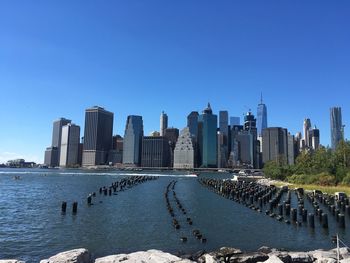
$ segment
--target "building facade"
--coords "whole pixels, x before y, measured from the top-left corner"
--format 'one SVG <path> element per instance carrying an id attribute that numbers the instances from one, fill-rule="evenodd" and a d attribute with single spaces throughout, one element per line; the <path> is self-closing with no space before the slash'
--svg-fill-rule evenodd
<path id="1" fill-rule="evenodd" d="M 265 104 L 263 102 L 262 97 L 261 95 L 261 100 L 259 104 L 258 103 L 257 112 L 257 129 L 258 137 L 263 135 L 262 134 L 263 129 L 264 129 L 268 127 L 267 122 L 267 108 Z"/>
<path id="2" fill-rule="evenodd" d="M 170 147 L 167 138 L 166 138 L 162 136 L 146 136 L 142 138 L 142 143 L 141 166 L 144 167 L 169 167 L 170 163 Z"/>
<path id="3" fill-rule="evenodd" d="M 217 167 L 217 115 L 213 114 L 210 104 L 208 102 L 208 106 L 199 117 L 198 124 L 199 129 L 198 134 L 199 132 L 198 140 L 200 157 L 201 167 L 206 168 Z"/>
<path id="4" fill-rule="evenodd" d="M 306 148 L 311 148 L 310 138 L 310 134 L 308 133 L 310 133 L 311 125 L 311 120 L 308 118 L 306 118 L 303 123 L 303 129 L 304 135 L 303 140 L 304 138 L 304 144 Z"/>
<path id="5" fill-rule="evenodd" d="M 193 137 L 188 126 L 181 131 L 181 132 L 178 138 L 174 151 L 174 168 L 177 169 L 192 169 L 196 167 L 196 151 Z"/>
<path id="6" fill-rule="evenodd" d="M 45 165 L 52 168 L 57 167 L 59 163 L 59 152 L 58 147 L 50 147 L 46 148 L 44 159 L 44 165 Z"/>
<path id="7" fill-rule="evenodd" d="M 282 128 L 278 127 L 271 127 L 263 130 L 263 134 L 262 145 L 263 151 L 262 153 L 263 163 L 265 163 L 272 160 L 278 162 L 288 163 L 288 134 L 287 129 Z"/>
<path id="8" fill-rule="evenodd" d="M 142 116 L 130 115 L 127 119 L 124 138 L 123 145 L 123 165 L 137 166 L 141 164 L 141 157 L 142 149 L 141 151 L 142 143 L 142 138 L 144 134 L 143 127 L 143 123 Z"/>
<path id="9" fill-rule="evenodd" d="M 80 127 L 77 125 L 70 123 L 62 127 L 62 137 L 61 141 L 60 160 L 60 166 L 63 167 L 73 167 L 80 166 L 79 159 L 79 155 L 80 133 Z"/>
<path id="10" fill-rule="evenodd" d="M 163 110 L 160 116 L 160 136 L 164 136 L 165 132 L 165 131 L 168 127 L 168 117 L 167 115 Z"/>
<path id="11" fill-rule="evenodd" d="M 108 111 L 101 107 L 96 106 L 85 110 L 85 120 L 84 137 L 82 163 L 84 167 L 100 165 L 104 165 L 108 164 L 108 155 L 112 147 L 113 121 L 113 113 Z"/>
<path id="12" fill-rule="evenodd" d="M 71 123 L 71 120 L 65 118 L 61 118 L 53 122 L 52 142 L 51 148 L 57 148 L 58 152 L 57 153 L 57 158 L 55 153 L 56 149 L 53 150 L 51 149 L 52 156 L 50 165 L 48 165 L 46 162 L 45 164 L 49 166 L 52 167 L 58 167 L 60 164 L 60 154 L 61 144 L 62 132 L 62 128 L 63 126 L 68 124 Z"/>
<path id="13" fill-rule="evenodd" d="M 191 134 L 193 136 L 196 138 L 198 138 L 198 123 L 199 113 L 196 111 L 192 111 L 187 117 L 187 127 L 188 127 Z"/>
<path id="14" fill-rule="evenodd" d="M 332 107 L 330 110 L 330 117 L 331 137 L 331 147 L 333 151 L 336 149 L 340 141 L 344 139 L 343 136 L 343 132 L 342 115 L 341 108 L 339 107 Z"/>

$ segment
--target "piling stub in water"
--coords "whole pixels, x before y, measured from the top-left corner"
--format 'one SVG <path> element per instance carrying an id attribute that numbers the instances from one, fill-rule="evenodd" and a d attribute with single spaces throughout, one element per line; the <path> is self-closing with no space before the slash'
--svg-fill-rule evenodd
<path id="1" fill-rule="evenodd" d="M 339 227 L 344 228 L 345 228 L 345 218 L 344 214 L 339 214 Z"/>
<path id="2" fill-rule="evenodd" d="M 62 213 L 66 213 L 66 211 L 67 203 L 64 201 L 63 200 L 61 207 L 61 211 Z"/>
<path id="3" fill-rule="evenodd" d="M 314 220 L 314 214 L 313 213 L 309 213 L 308 216 L 309 227 L 314 228 L 315 227 Z"/>
<path id="4" fill-rule="evenodd" d="M 77 212 L 78 203 L 77 202 L 73 202 L 72 209 L 73 214 L 76 214 Z"/>
<path id="5" fill-rule="evenodd" d="M 296 222 L 297 220 L 297 210 L 295 208 L 291 208 L 291 220 L 292 222 Z"/>
<path id="6" fill-rule="evenodd" d="M 321 217 L 322 215 L 322 227 L 324 228 L 328 228 L 328 219 L 327 214 L 323 213 L 322 213 Z"/>

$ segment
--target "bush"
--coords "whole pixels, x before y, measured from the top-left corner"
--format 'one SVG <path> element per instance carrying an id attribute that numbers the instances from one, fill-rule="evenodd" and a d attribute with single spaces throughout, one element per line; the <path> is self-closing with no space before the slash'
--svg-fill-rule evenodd
<path id="1" fill-rule="evenodd" d="M 335 176 L 331 175 L 328 173 L 322 172 L 324 173 L 314 174 L 310 175 L 306 174 L 293 175 L 289 177 L 288 178 L 288 182 L 296 184 L 315 184 L 319 185 L 328 186 L 335 185 L 336 183 L 336 181 Z"/>
<path id="2" fill-rule="evenodd" d="M 342 184 L 349 185 L 350 185 L 350 172 L 348 172 L 344 178 L 343 177 Z"/>

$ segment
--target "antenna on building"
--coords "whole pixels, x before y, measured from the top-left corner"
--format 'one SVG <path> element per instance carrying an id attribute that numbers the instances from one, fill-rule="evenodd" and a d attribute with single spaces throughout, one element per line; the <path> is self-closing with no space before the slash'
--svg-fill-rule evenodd
<path id="1" fill-rule="evenodd" d="M 261 104 L 263 104 L 263 96 L 261 91 Z"/>

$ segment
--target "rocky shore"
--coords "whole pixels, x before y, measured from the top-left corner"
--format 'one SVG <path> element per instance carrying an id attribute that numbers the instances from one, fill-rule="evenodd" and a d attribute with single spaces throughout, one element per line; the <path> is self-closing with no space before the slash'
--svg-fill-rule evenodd
<path id="1" fill-rule="evenodd" d="M 53 256 L 48 259 L 41 260 L 40 263 L 116 263 L 120 262 L 127 263 L 188 263 L 194 262 L 205 263 L 215 263 L 219 262 L 232 263 L 253 263 L 260 262 L 277 263 L 308 262 L 330 263 L 337 262 L 337 249 L 327 250 L 318 250 L 306 252 L 294 252 L 284 251 L 267 247 L 262 247 L 255 252 L 245 253 L 238 249 L 228 247 L 224 247 L 216 251 L 208 253 L 204 252 L 199 252 L 193 255 L 188 255 L 179 257 L 159 250 L 152 250 L 136 252 L 128 254 L 117 254 L 95 259 L 93 257 L 88 250 L 83 248 L 66 251 Z M 339 258 L 341 263 L 350 263 L 350 250 L 344 247 L 339 249 Z M 17 260 L 0 260 L 0 263 L 25 263 L 25 262 Z"/>

